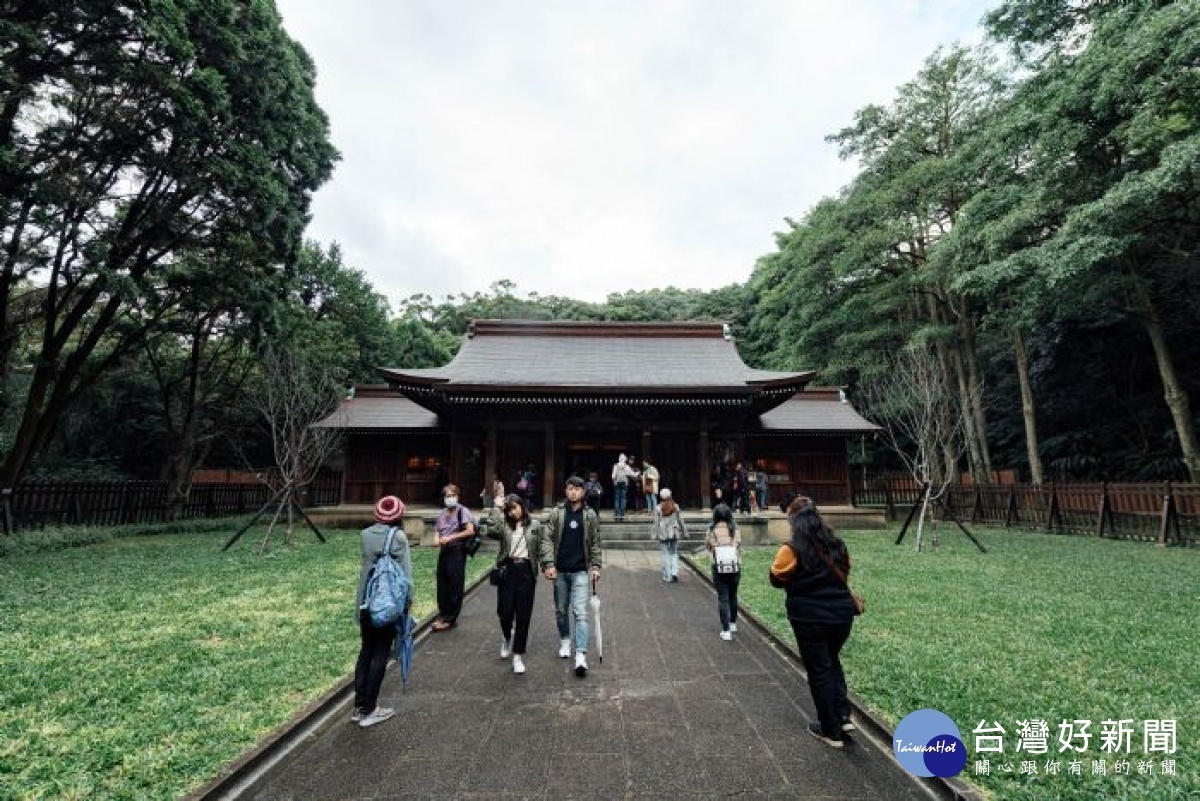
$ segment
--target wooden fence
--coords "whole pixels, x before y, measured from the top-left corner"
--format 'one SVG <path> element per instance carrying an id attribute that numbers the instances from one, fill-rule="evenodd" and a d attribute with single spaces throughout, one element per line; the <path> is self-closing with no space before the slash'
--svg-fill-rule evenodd
<path id="1" fill-rule="evenodd" d="M 1167 543 L 1200 544 L 1200 484 L 1163 483 L 1081 483 L 951 485 L 943 498 L 946 510 L 937 510 L 942 517 L 951 514 L 966 523 L 1031 529 L 1057 533 L 1081 534 Z M 891 519 L 904 515 L 920 497 L 920 486 L 908 475 L 885 475 L 866 480 L 856 477 L 854 492 L 856 505 L 884 507 Z"/>
<path id="2" fill-rule="evenodd" d="M 19 482 L 12 490 L 0 490 L 0 533 L 8 534 L 20 530 L 56 525 L 118 525 L 165 521 L 167 505 L 167 485 L 161 481 L 68 482 L 48 481 Z M 226 517 L 251 514 L 267 503 L 275 491 L 265 483 L 223 482 L 219 483 L 194 483 L 180 515 L 181 519 Z M 340 501 L 341 474 L 322 475 L 309 489 L 308 502 L 312 505 L 335 505 Z"/>

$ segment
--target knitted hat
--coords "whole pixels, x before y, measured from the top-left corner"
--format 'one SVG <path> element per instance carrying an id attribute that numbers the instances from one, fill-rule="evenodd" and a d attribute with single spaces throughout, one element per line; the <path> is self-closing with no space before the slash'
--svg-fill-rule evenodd
<path id="1" fill-rule="evenodd" d="M 377 521 L 383 523 L 388 523 L 393 522 L 401 518 L 404 514 L 405 510 L 405 506 L 401 500 L 395 496 L 390 495 L 382 497 L 378 500 L 374 507 L 374 516 Z"/>

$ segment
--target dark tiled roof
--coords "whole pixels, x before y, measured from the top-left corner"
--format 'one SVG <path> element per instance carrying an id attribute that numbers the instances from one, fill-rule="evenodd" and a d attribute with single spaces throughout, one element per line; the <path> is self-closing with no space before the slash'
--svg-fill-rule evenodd
<path id="1" fill-rule="evenodd" d="M 343 401 L 336 412 L 315 424 L 315 427 L 351 429 L 433 429 L 439 426 L 439 416 L 385 387 L 357 387 L 355 397 Z"/>
<path id="2" fill-rule="evenodd" d="M 759 417 L 762 431 L 777 433 L 804 433 L 821 434 L 862 433 L 878 430 L 875 426 L 857 414 L 853 407 L 840 401 L 836 390 L 812 390 L 801 394 Z M 355 429 L 433 429 L 439 426 L 438 416 L 385 386 L 356 387 L 356 396 L 343 402 L 336 413 L 316 424 L 320 427 Z M 751 427 L 747 433 L 753 433 L 755 429 Z"/>
<path id="3" fill-rule="evenodd" d="M 850 403 L 842 403 L 837 390 L 811 390 L 802 393 L 760 416 L 759 420 L 763 431 L 770 432 L 809 433 L 865 433 L 879 430 L 879 427 L 860 416 Z"/>
<path id="4" fill-rule="evenodd" d="M 651 389 L 682 388 L 727 389 L 746 388 L 762 382 L 795 381 L 801 385 L 811 374 L 757 370 L 746 367 L 722 323 L 595 323 L 508 321 L 476 321 L 461 349 L 447 366 L 430 369 L 383 369 L 384 376 L 393 383 L 428 383 L 448 391 L 458 387 L 646 388 Z"/>

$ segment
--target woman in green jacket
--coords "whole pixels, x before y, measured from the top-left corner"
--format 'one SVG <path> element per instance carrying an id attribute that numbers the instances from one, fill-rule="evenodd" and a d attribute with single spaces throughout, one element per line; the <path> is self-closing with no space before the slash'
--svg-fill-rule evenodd
<path id="1" fill-rule="evenodd" d="M 535 598 L 538 571 L 554 562 L 548 554 L 548 542 L 540 522 L 530 517 L 524 499 L 515 493 L 503 498 L 498 497 L 489 512 L 488 535 L 501 541 L 495 567 L 504 573 L 497 587 L 497 609 L 503 640 L 500 651 L 501 659 L 512 658 L 513 673 L 524 674 L 526 669 L 523 659 L 526 649 L 530 621 Z"/>

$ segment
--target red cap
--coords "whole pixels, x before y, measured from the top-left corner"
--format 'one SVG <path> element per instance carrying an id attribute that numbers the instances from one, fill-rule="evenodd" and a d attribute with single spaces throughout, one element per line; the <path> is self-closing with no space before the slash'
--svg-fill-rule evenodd
<path id="1" fill-rule="evenodd" d="M 378 500 L 374 507 L 374 513 L 375 519 L 379 522 L 388 523 L 397 520 L 402 517 L 405 511 L 405 506 L 401 500 L 395 496 L 390 495 L 382 497 Z"/>

